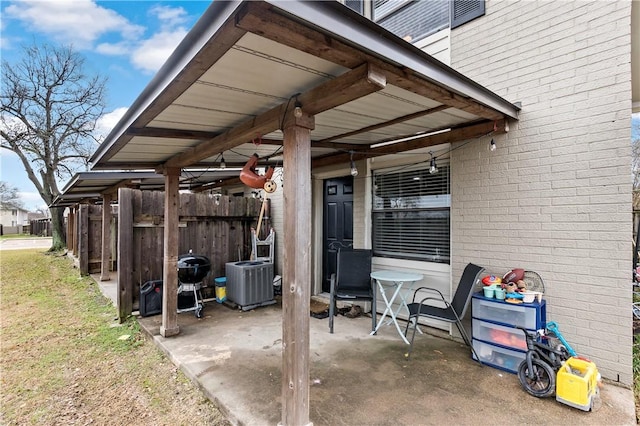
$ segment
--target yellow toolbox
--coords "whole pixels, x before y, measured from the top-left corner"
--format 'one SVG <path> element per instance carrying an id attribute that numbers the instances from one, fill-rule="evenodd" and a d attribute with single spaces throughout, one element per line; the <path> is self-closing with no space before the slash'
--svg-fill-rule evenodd
<path id="1" fill-rule="evenodd" d="M 562 366 L 558 371 L 556 379 L 556 400 L 560 402 L 585 411 L 590 411 L 599 395 L 598 383 L 600 380 L 600 376 L 595 364 L 592 362 L 583 358 L 570 357 Z"/>

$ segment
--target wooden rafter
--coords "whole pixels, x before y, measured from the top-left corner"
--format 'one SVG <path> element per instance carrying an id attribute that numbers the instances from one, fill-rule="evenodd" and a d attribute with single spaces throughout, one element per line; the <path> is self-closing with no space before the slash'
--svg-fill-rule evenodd
<path id="1" fill-rule="evenodd" d="M 479 103 L 472 99 L 461 96 L 404 69 L 385 62 L 372 55 L 359 50 L 344 43 L 339 40 L 313 30 L 265 8 L 265 6 L 256 4 L 247 8 L 246 12 L 238 17 L 238 27 L 250 32 L 346 67 L 353 68 L 363 63 L 375 64 L 384 72 L 388 83 L 420 95 L 425 96 L 439 103 L 462 110 L 486 119 L 495 120 L 502 119 L 504 115 Z"/>
<path id="2" fill-rule="evenodd" d="M 314 115 L 382 89 L 386 86 L 386 80 L 378 68 L 365 63 L 358 67 L 320 85 L 296 97 L 296 102 L 300 104 L 305 114 Z M 166 161 L 163 167 L 185 167 L 246 142 L 257 134 L 267 134 L 276 130 L 282 126 L 282 120 L 288 109 L 293 109 L 293 103 L 287 101 L 258 116 L 252 118 L 210 140 L 193 147 L 189 148 Z"/>
<path id="3" fill-rule="evenodd" d="M 369 126 L 349 132 L 327 138 L 317 142 L 316 145 L 317 147 L 320 143 L 338 140 L 344 138 L 372 131 L 392 125 L 404 122 L 427 115 L 429 115 L 449 108 L 449 106 L 443 105 L 410 114 L 380 123 Z"/>
<path id="4" fill-rule="evenodd" d="M 141 128 L 137 127 L 129 127 L 125 133 L 128 136 L 163 138 L 172 139 L 170 138 L 203 140 L 211 139 L 219 135 L 219 132 L 214 132 L 190 130 L 166 128 L 145 127 Z"/>
<path id="5" fill-rule="evenodd" d="M 312 168 L 321 167 L 338 163 L 346 163 L 353 157 L 354 160 L 392 154 L 447 143 L 457 142 L 492 134 L 500 134 L 508 132 L 508 126 L 505 120 L 488 121 L 467 126 L 453 129 L 451 131 L 398 143 L 370 149 L 365 152 L 358 152 L 353 154 L 346 152 L 324 156 L 312 160 Z"/>

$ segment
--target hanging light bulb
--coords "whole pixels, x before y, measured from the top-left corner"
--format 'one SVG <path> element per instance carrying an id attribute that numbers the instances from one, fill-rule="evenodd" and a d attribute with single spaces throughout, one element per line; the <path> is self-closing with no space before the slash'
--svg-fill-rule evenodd
<path id="1" fill-rule="evenodd" d="M 354 177 L 358 175 L 358 171 L 354 161 L 353 158 L 353 151 L 351 151 L 350 156 L 351 154 L 351 158 L 350 162 L 351 164 L 350 175 Z"/>
<path id="2" fill-rule="evenodd" d="M 221 160 L 219 166 L 220 169 L 225 169 L 226 167 L 226 163 L 223 155 L 221 155 Z"/>
<path id="3" fill-rule="evenodd" d="M 490 151 L 494 152 L 497 148 L 497 146 L 493 138 L 492 138 L 490 142 Z"/>
<path id="4" fill-rule="evenodd" d="M 429 171 L 430 174 L 434 174 L 438 172 L 438 169 L 436 163 L 436 159 L 433 155 L 433 153 L 429 153 L 431 154 L 430 166 Z"/>

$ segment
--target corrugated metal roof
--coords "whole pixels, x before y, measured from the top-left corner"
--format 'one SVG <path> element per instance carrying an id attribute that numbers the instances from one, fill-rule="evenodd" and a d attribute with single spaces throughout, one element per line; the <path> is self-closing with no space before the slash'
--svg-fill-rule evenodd
<path id="1" fill-rule="evenodd" d="M 215 166 L 223 152 L 227 164 L 242 165 L 253 152 L 275 162 L 282 135 L 280 118 L 302 100 L 302 110 L 314 114 L 315 128 L 312 132 L 312 158 L 328 161 L 344 159 L 346 152 L 357 151 L 359 158 L 380 154 L 370 145 L 398 138 L 452 128 L 450 142 L 477 136 L 478 132 L 504 129 L 505 120 L 516 117 L 518 108 L 337 2 L 276 1 L 272 2 L 213 2 L 146 89 L 142 93 L 91 159 L 94 169 L 158 169 L 164 166 L 185 167 L 193 165 Z M 427 138 L 407 145 L 397 144 L 396 151 L 434 144 Z M 486 122 L 473 133 L 464 128 Z"/>
<path id="2" fill-rule="evenodd" d="M 52 206 L 62 207 L 82 203 L 101 203 L 103 194 L 108 192 L 116 193 L 118 188 L 125 187 L 143 190 L 150 190 L 165 191 L 165 176 L 151 171 L 90 171 L 76 173 L 65 186 L 58 197 L 53 201 Z M 239 169 L 228 168 L 220 170 L 183 170 L 179 180 L 179 189 L 196 191 L 215 186 L 219 182 L 239 177 Z"/>

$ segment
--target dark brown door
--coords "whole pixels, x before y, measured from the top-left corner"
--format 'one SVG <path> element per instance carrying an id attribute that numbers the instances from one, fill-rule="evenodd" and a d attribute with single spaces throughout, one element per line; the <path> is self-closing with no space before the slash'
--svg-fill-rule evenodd
<path id="1" fill-rule="evenodd" d="M 336 271 L 336 265 L 337 251 L 341 248 L 353 248 L 353 176 L 343 177 L 324 180 L 324 210 L 323 215 L 324 219 L 323 228 L 323 286 L 322 290 L 325 292 L 330 292 L 330 275 Z"/>

